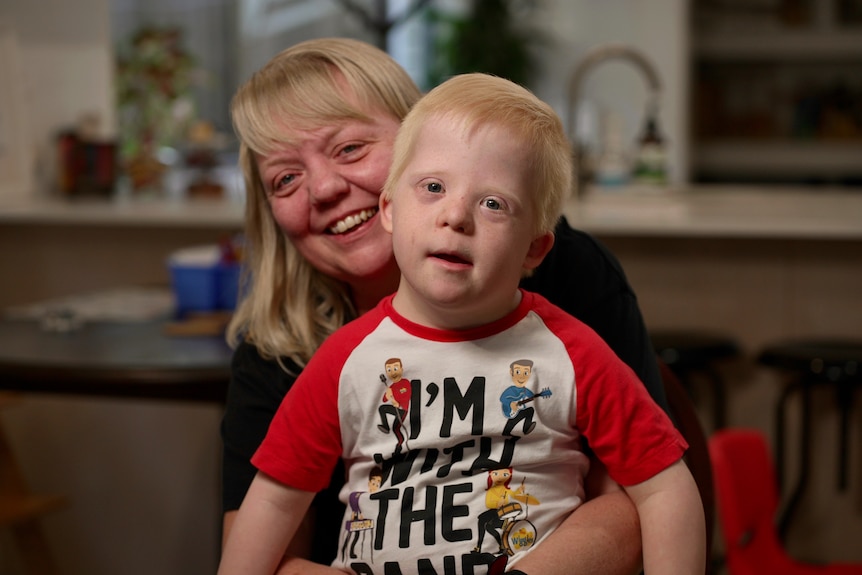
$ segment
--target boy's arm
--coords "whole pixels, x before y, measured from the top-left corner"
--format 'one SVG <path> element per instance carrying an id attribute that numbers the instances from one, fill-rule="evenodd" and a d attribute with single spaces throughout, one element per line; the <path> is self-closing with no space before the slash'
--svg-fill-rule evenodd
<path id="1" fill-rule="evenodd" d="M 650 574 L 704 575 L 706 563 L 705 522 L 702 503 L 696 483 L 684 462 L 679 460 L 669 467 L 644 482 L 625 488 L 637 507 L 643 540 L 644 572 Z"/>
<path id="2" fill-rule="evenodd" d="M 218 571 L 218 575 L 240 574 L 245 575 L 262 574 L 269 575 L 274 574 L 282 561 L 288 543 L 293 537 L 314 497 L 314 493 L 291 488 L 259 472 L 255 477 L 239 510 L 232 523 Z"/>

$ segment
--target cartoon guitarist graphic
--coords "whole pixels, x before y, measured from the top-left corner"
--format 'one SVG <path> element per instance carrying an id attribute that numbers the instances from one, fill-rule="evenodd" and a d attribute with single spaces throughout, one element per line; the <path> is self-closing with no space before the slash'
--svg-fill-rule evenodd
<path id="1" fill-rule="evenodd" d="M 509 369 L 513 385 L 504 390 L 500 397 L 501 406 L 503 413 L 508 419 L 503 431 L 503 435 L 511 436 L 514 429 L 519 422 L 523 421 L 523 429 L 524 435 L 531 433 L 537 424 L 533 420 L 535 410 L 531 407 L 524 407 L 539 397 L 549 397 L 553 394 L 548 387 L 536 395 L 525 386 L 530 378 L 533 368 L 533 361 L 528 359 L 520 359 L 511 363 Z"/>

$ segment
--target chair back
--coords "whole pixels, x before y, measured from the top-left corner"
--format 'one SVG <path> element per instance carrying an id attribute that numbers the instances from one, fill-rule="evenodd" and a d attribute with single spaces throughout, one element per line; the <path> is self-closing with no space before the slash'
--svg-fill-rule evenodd
<path id="1" fill-rule="evenodd" d="M 721 529 L 724 541 L 728 571 L 733 575 L 742 575 L 775 572 L 797 572 L 779 541 L 774 521 L 779 502 L 779 497 L 774 467 L 766 439 L 762 432 L 751 429 L 725 428 L 714 433 L 709 440 L 709 450 L 712 460 Z"/>

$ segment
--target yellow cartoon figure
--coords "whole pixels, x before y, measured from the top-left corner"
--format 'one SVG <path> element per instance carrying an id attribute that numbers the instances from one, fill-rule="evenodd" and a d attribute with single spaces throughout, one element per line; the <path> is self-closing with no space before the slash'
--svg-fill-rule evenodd
<path id="1" fill-rule="evenodd" d="M 512 555 L 519 550 L 529 548 L 536 540 L 535 529 L 526 518 L 529 505 L 537 505 L 541 502 L 525 490 L 524 480 L 516 490 L 511 489 L 510 484 L 513 474 L 513 468 L 508 467 L 488 471 L 485 499 L 486 510 L 478 517 L 478 541 L 473 551 L 477 553 L 481 552 L 485 533 L 490 534 L 498 544 L 498 553 Z"/>

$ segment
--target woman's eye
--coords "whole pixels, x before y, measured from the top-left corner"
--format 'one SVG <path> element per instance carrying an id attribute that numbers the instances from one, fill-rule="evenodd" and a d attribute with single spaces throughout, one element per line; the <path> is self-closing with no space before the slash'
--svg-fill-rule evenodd
<path id="1" fill-rule="evenodd" d="M 350 156 L 356 154 L 357 151 L 361 149 L 362 146 L 359 144 L 349 144 L 342 147 L 339 151 L 339 156 Z"/>
<path id="2" fill-rule="evenodd" d="M 432 193 L 441 193 L 443 190 L 442 184 L 438 182 L 430 182 L 425 184 L 425 188 Z"/>
<path id="3" fill-rule="evenodd" d="M 296 177 L 294 174 L 285 174 L 274 182 L 272 193 L 274 195 L 285 195 L 290 192 L 291 184 L 295 181 Z"/>

